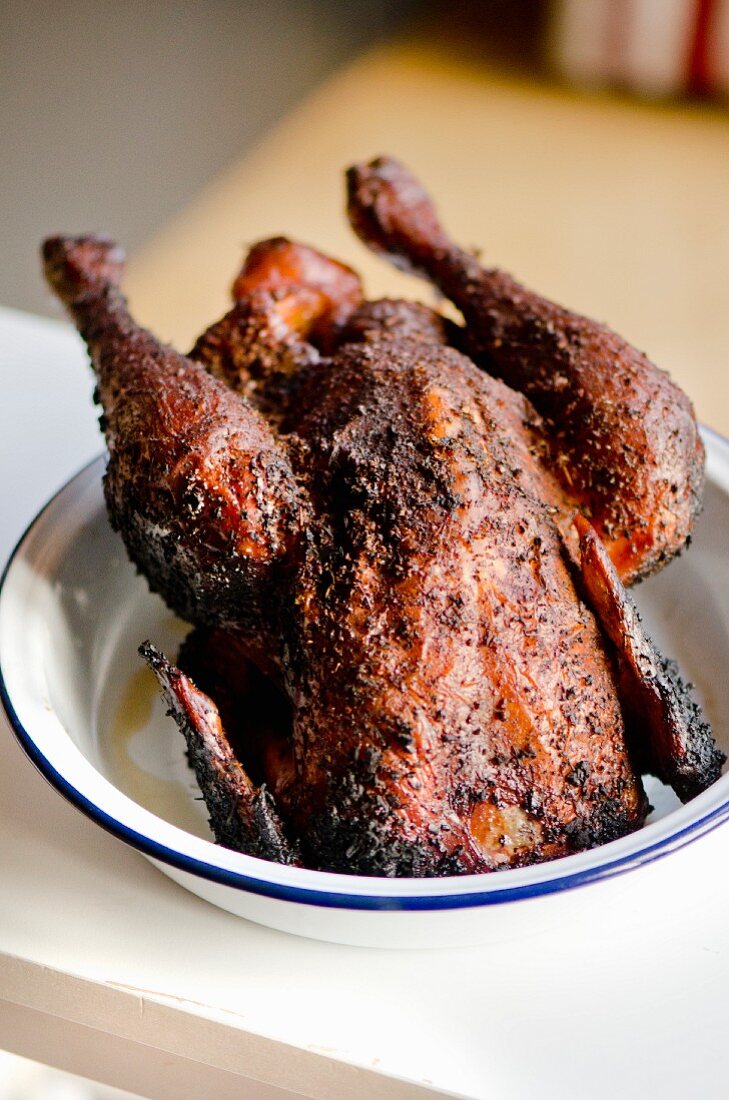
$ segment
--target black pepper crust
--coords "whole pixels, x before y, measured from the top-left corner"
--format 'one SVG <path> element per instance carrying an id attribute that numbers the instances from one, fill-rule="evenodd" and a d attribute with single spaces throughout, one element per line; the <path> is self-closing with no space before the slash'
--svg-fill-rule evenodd
<path id="1" fill-rule="evenodd" d="M 595 530 L 581 516 L 576 521 L 580 538 L 583 580 L 589 600 L 618 654 L 621 694 L 630 739 L 635 743 L 645 771 L 651 772 L 674 789 L 683 802 L 688 802 L 718 779 L 727 757 L 716 747 L 711 729 L 691 693 L 691 686 L 684 681 L 675 662 L 661 655 L 645 631 L 636 607 L 621 585 L 615 569 Z"/>
<path id="2" fill-rule="evenodd" d="M 88 346 L 96 373 L 109 457 L 104 487 L 111 523 L 122 535 L 131 558 L 157 593 L 183 618 L 204 623 L 235 622 L 256 638 L 264 622 L 263 605 L 276 616 L 276 593 L 300 537 L 306 510 L 285 452 L 261 414 L 200 366 L 160 343 L 132 320 L 117 285 L 121 269 L 120 251 L 104 239 L 50 239 L 43 245 L 47 279 L 70 310 Z"/>
<path id="3" fill-rule="evenodd" d="M 420 303 L 396 299 L 380 299 L 373 301 L 365 301 L 353 312 L 341 334 L 339 344 L 379 341 L 390 339 L 417 339 L 432 345 L 455 344 L 457 338 L 456 325 L 434 310 Z"/>
<path id="4" fill-rule="evenodd" d="M 121 256 L 107 240 L 55 238 L 44 248 L 47 276 L 86 338 L 97 375 L 110 457 L 105 489 L 110 515 L 151 586 L 196 627 L 174 667 L 147 643 L 143 648 L 183 733 L 219 842 L 265 858 L 358 874 L 423 876 L 493 871 L 538 862 L 611 840 L 640 827 L 648 807 L 624 724 L 637 713 L 624 661 L 581 595 L 574 510 L 550 450 L 554 427 L 531 402 L 448 345 L 463 338 L 431 309 L 403 302 L 364 303 L 352 271 L 288 240 L 256 245 L 236 282 L 236 306 L 196 342 L 192 361 L 163 346 L 131 320 L 118 288 Z M 656 729 L 669 737 L 663 773 L 680 792 L 715 775 L 721 759 L 694 716 L 691 732 L 678 744 L 666 709 L 657 712 Z M 679 689 L 674 696 L 683 721 L 689 708 Z M 612 599 L 625 597 L 617 577 Z"/>
<path id="5" fill-rule="evenodd" d="M 431 199 L 408 170 L 392 158 L 384 157 L 352 167 L 347 173 L 349 218 L 357 235 L 376 252 L 383 253 L 398 266 L 427 277 L 460 309 L 466 321 L 461 343 L 479 365 L 525 395 L 543 420 L 547 464 L 560 481 L 566 504 L 563 532 L 569 543 L 571 516 L 577 509 L 594 523 L 626 585 L 660 568 L 685 545 L 701 506 L 704 478 L 704 452 L 690 400 L 663 372 L 609 328 L 547 301 L 499 270 L 483 268 L 476 258 L 451 242 L 439 222 Z"/>
<path id="6" fill-rule="evenodd" d="M 210 825 L 217 842 L 223 846 L 264 859 L 285 864 L 300 864 L 298 848 L 287 839 L 273 798 L 265 785 L 255 786 L 234 754 L 221 723 L 217 706 L 188 677 L 166 659 L 148 640 L 139 647 L 139 652 L 158 679 L 171 716 L 185 737 L 189 761 L 201 790 L 210 816 Z"/>
<path id="7" fill-rule="evenodd" d="M 594 620 L 577 596 L 551 516 L 537 490 L 541 483 L 528 464 L 530 437 L 523 398 L 481 373 L 457 351 L 388 333 L 386 354 L 375 339 L 343 346 L 334 358 L 301 367 L 298 406 L 286 440 L 293 468 L 314 509 L 301 566 L 293 579 L 292 620 L 286 635 L 286 684 L 294 705 L 292 737 L 294 781 L 276 794 L 283 818 L 301 842 L 306 864 L 354 873 L 432 875 L 523 865 L 641 824 L 646 802 L 626 753 L 612 667 Z M 592 764 L 583 784 L 564 782 L 586 756 Z"/>

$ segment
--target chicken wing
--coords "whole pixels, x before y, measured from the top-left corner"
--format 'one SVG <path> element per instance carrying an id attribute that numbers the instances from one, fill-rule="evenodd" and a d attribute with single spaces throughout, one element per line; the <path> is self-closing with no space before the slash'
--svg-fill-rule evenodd
<path id="1" fill-rule="evenodd" d="M 251 249 L 233 285 L 234 307 L 199 337 L 190 353 L 191 358 L 203 364 L 209 372 L 245 397 L 278 429 L 285 423 L 290 403 L 295 402 L 298 376 L 302 367 L 318 361 L 321 355 L 317 346 L 331 347 L 351 314 L 362 300 L 361 284 L 356 274 L 344 265 L 304 245 L 280 237 L 260 242 Z"/>
<path id="2" fill-rule="evenodd" d="M 169 712 L 185 737 L 190 761 L 210 815 L 210 824 L 217 842 L 226 847 L 276 862 L 287 864 L 300 864 L 300 858 L 296 846 L 287 838 L 273 799 L 265 785 L 255 786 L 232 750 L 215 703 L 147 641 L 140 648 L 140 652 L 160 682 Z"/>
<path id="3" fill-rule="evenodd" d="M 637 609 L 619 581 L 615 568 L 594 529 L 584 517 L 578 516 L 575 522 L 580 537 L 582 576 L 591 605 L 618 653 L 621 695 L 631 737 L 644 771 L 651 772 L 673 788 L 685 803 L 718 779 L 726 757 L 716 747 L 709 727 L 674 663 L 661 655 L 644 630 Z"/>

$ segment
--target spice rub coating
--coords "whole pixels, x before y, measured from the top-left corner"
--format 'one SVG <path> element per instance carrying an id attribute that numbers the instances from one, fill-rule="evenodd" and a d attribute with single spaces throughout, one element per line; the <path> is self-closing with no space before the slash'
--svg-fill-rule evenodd
<path id="1" fill-rule="evenodd" d="M 204 333 L 188 358 L 166 348 L 132 321 L 118 287 L 122 258 L 112 244 L 97 238 L 55 238 L 45 244 L 46 273 L 86 338 L 98 380 L 110 457 L 105 491 L 112 521 L 153 588 L 196 627 L 174 665 L 147 643 L 143 649 L 186 741 L 217 841 L 259 857 L 348 873 L 421 876 L 493 871 L 557 857 L 625 835 L 643 824 L 647 808 L 639 769 L 656 767 L 653 747 L 665 735 L 660 774 L 685 796 L 713 782 L 722 760 L 680 690 L 670 711 L 654 705 L 649 743 L 642 743 L 640 730 L 653 698 L 630 679 L 630 654 L 623 648 L 626 598 L 618 575 L 610 574 L 607 602 L 596 599 L 586 552 L 581 576 L 574 502 L 551 458 L 550 427 L 526 395 L 485 372 L 452 345 L 464 336 L 427 306 L 395 301 L 365 302 L 351 270 L 281 237 L 254 247 L 233 310 Z"/>
<path id="2" fill-rule="evenodd" d="M 580 537 L 582 576 L 588 599 L 618 654 L 619 680 L 629 738 L 634 729 L 639 737 L 637 752 L 644 769 L 671 786 L 683 801 L 687 802 L 718 779 L 727 757 L 716 746 L 710 729 L 691 693 L 691 685 L 684 682 L 675 663 L 661 655 L 645 631 L 636 607 L 620 583 L 613 565 L 595 530 L 584 517 L 577 517 L 575 523 Z"/>
<path id="3" fill-rule="evenodd" d="M 300 384 L 300 415 L 292 431 L 292 465 L 307 487 L 314 511 L 307 551 L 294 583 L 294 621 L 287 671 L 288 690 L 294 703 L 293 742 L 297 780 L 284 814 L 294 822 L 307 861 L 316 866 L 378 874 L 432 874 L 487 870 L 553 857 L 624 833 L 642 824 L 646 801 L 627 754 L 614 672 L 594 617 L 578 596 L 548 507 L 533 493 L 514 438 L 514 407 L 523 401 L 452 349 L 392 339 L 342 347 L 334 362 L 308 368 Z"/>
<path id="4" fill-rule="evenodd" d="M 573 508 L 591 520 L 609 551 L 623 582 L 629 584 L 661 567 L 686 544 L 702 500 L 704 453 L 691 402 L 669 376 L 609 328 L 554 304 L 527 289 L 502 271 L 484 268 L 474 256 L 452 243 L 441 226 L 431 199 L 408 170 L 392 158 L 384 157 L 348 170 L 348 207 L 351 224 L 362 240 L 400 266 L 427 277 L 459 308 L 465 320 L 464 346 L 479 365 L 527 396 L 543 420 L 550 464 Z M 573 539 L 568 518 L 563 530 L 567 540 Z"/>
<path id="5" fill-rule="evenodd" d="M 90 238 L 51 238 L 44 245 L 45 276 L 73 316 L 87 344 L 97 378 L 97 392 L 109 454 L 104 490 L 112 525 L 121 532 L 131 559 L 174 611 L 193 622 L 233 622 L 256 637 L 270 634 L 260 607 L 264 602 L 275 617 L 277 577 L 292 558 L 306 511 L 287 456 L 265 419 L 249 404 L 191 360 L 165 346 L 133 321 L 117 285 L 122 265 L 121 251 L 104 239 Z"/>
<path id="6" fill-rule="evenodd" d="M 273 800 L 265 785 L 254 784 L 232 749 L 215 703 L 191 681 L 187 675 L 173 665 L 148 641 L 139 647 L 140 653 L 159 680 L 171 716 L 185 737 L 189 759 L 210 815 L 210 824 L 218 843 L 229 848 L 283 864 L 301 864 L 296 846 L 288 840 Z"/>

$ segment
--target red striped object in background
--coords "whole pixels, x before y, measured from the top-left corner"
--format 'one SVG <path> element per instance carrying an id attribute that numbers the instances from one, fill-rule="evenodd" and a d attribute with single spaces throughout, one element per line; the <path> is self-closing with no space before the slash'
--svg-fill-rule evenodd
<path id="1" fill-rule="evenodd" d="M 704 96 L 725 97 L 729 92 L 729 0 L 559 0 L 554 9 L 551 42 L 552 59 L 561 75 L 575 82 L 631 88 L 651 95 L 687 94 Z"/>

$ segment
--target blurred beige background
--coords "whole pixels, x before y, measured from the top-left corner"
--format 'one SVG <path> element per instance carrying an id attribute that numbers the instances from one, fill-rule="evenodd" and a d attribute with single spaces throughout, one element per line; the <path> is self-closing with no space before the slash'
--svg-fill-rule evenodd
<path id="1" fill-rule="evenodd" d="M 414 6 L 412 0 L 103 0 L 61 0 L 60 4 L 21 0 L 0 0 L 0 200 L 3 262 L 0 266 L 0 303 L 41 312 L 53 311 L 39 276 L 36 250 L 43 235 L 105 229 L 133 250 L 310 90 L 358 51 L 392 31 Z"/>

